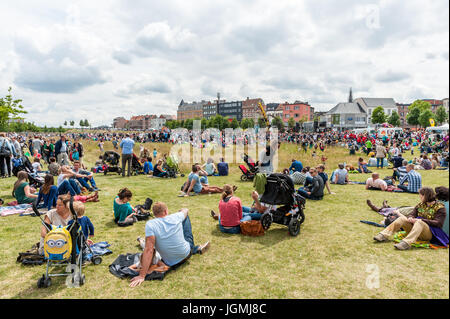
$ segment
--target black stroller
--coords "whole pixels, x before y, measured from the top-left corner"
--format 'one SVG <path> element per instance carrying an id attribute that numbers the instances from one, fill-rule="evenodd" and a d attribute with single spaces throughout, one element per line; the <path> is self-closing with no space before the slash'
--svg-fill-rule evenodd
<path id="1" fill-rule="evenodd" d="M 104 175 L 107 175 L 108 172 L 116 172 L 120 175 L 122 172 L 122 168 L 119 166 L 120 154 L 114 151 L 106 151 L 103 156 L 102 160 L 106 167 L 104 171 Z"/>
<path id="2" fill-rule="evenodd" d="M 27 156 L 21 156 L 23 157 L 15 158 L 12 160 L 13 164 L 12 172 L 16 177 L 18 173 L 18 172 L 23 171 L 27 172 L 28 176 L 29 185 L 32 187 L 36 188 L 40 188 L 44 183 L 44 179 L 40 176 L 38 174 L 34 173 L 33 167 L 30 161 Z"/>
<path id="3" fill-rule="evenodd" d="M 136 175 L 143 174 L 143 165 L 141 164 L 139 159 L 137 155 L 133 153 L 132 155 L 131 164 L 131 173 L 132 175 Z"/>
<path id="4" fill-rule="evenodd" d="M 241 177 L 241 181 L 252 181 L 257 173 L 259 172 L 258 163 L 259 162 L 256 162 L 246 154 L 244 152 L 243 158 L 244 162 L 248 165 L 248 169 L 243 165 L 239 165 L 239 167 L 242 173 Z"/>
<path id="5" fill-rule="evenodd" d="M 74 222 L 70 225 L 66 227 L 49 225 L 41 218 L 35 204 L 32 205 L 34 212 L 40 218 L 42 223 L 47 230 L 47 233 L 44 240 L 44 254 L 47 264 L 46 269 L 46 273 L 41 276 L 37 283 L 37 288 L 48 288 L 51 284 L 51 277 L 62 276 L 70 276 L 70 283 L 79 286 L 85 284 L 85 276 L 82 272 L 82 267 L 86 253 L 92 254 L 92 264 L 97 265 L 103 261 L 100 256 L 95 255 L 90 247 L 87 243 L 78 221 L 77 215 L 73 207 L 73 197 L 70 198 L 70 209 Z M 66 271 L 62 273 L 50 273 L 49 270 L 51 266 L 67 266 Z"/>
<path id="6" fill-rule="evenodd" d="M 272 222 L 279 224 L 288 226 L 289 234 L 296 237 L 300 232 L 300 226 L 305 220 L 304 210 L 306 200 L 300 195 L 296 193 L 292 180 L 288 175 L 277 173 L 272 173 L 267 178 L 267 182 L 264 193 L 261 198 L 260 202 L 272 205 L 279 205 L 278 209 L 265 212 L 261 217 L 261 223 L 264 230 L 268 230 Z"/>

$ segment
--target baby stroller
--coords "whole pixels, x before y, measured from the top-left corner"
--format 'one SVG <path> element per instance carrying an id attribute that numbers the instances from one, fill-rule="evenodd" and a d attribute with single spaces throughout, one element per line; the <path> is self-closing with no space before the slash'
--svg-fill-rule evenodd
<path id="1" fill-rule="evenodd" d="M 29 185 L 32 187 L 36 188 L 40 188 L 44 183 L 44 178 L 35 173 L 34 172 L 31 162 L 29 161 L 28 157 L 24 156 L 16 158 L 12 158 L 13 166 L 12 171 L 15 176 L 17 176 L 18 172 L 23 171 L 27 172 L 28 176 Z"/>
<path id="2" fill-rule="evenodd" d="M 143 174 L 143 166 L 140 162 L 138 157 L 133 152 L 131 162 L 131 173 L 132 175 L 136 175 Z"/>
<path id="3" fill-rule="evenodd" d="M 268 230 L 272 222 L 283 225 L 288 226 L 289 234 L 296 237 L 300 232 L 300 226 L 305 220 L 304 210 L 306 200 L 300 195 L 296 193 L 292 180 L 288 175 L 277 173 L 272 173 L 267 178 L 267 182 L 264 193 L 261 198 L 260 202 L 272 205 L 281 205 L 277 209 L 266 212 L 262 215 L 260 221 L 264 230 Z"/>
<path id="4" fill-rule="evenodd" d="M 179 175 L 180 173 L 180 171 L 178 165 L 178 160 L 176 156 L 174 155 L 172 155 L 168 157 L 163 165 L 163 169 L 167 171 L 168 175 L 168 177 L 172 178 L 176 178 L 178 173 Z"/>
<path id="5" fill-rule="evenodd" d="M 21 157 L 13 158 L 12 161 L 13 165 L 12 172 L 14 175 L 15 176 L 17 176 L 18 172 L 23 170 L 24 171 L 28 172 L 26 173 L 30 173 L 34 172 L 33 167 L 30 161 L 27 156 L 23 156 Z"/>
<path id="6" fill-rule="evenodd" d="M 259 170 L 258 167 L 258 163 L 256 162 L 246 154 L 244 152 L 243 158 L 244 162 L 248 165 L 248 169 L 243 165 L 239 165 L 239 167 L 242 173 L 241 177 L 241 181 L 252 181 Z"/>
<path id="7" fill-rule="evenodd" d="M 37 288 L 48 288 L 51 284 L 51 277 L 64 276 L 71 276 L 71 283 L 81 286 L 85 283 L 85 276 L 82 272 L 83 257 L 88 251 L 92 256 L 92 264 L 97 265 L 102 262 L 102 258 L 95 255 L 89 245 L 86 244 L 86 240 L 79 224 L 76 213 L 73 207 L 73 197 L 70 198 L 70 209 L 74 221 L 71 225 L 63 227 L 50 225 L 45 223 L 35 205 L 32 206 L 35 213 L 40 218 L 42 223 L 47 230 L 47 233 L 44 239 L 44 257 L 47 262 L 46 273 L 40 277 L 37 283 Z M 57 274 L 50 274 L 49 269 L 53 266 L 66 266 L 66 272 Z"/>
<path id="8" fill-rule="evenodd" d="M 122 172 L 122 168 L 119 166 L 120 154 L 114 151 L 106 151 L 103 156 L 102 160 L 105 165 L 104 175 L 107 175 L 108 172 L 116 172 L 120 175 Z"/>

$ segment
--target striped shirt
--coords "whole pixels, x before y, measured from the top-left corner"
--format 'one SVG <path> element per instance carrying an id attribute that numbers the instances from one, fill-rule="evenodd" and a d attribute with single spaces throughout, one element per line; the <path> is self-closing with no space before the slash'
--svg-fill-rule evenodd
<path id="1" fill-rule="evenodd" d="M 407 166 L 400 166 L 402 167 L 398 167 L 397 170 L 400 176 L 399 175 L 399 180 L 403 180 L 401 179 L 407 174 L 406 167 Z"/>
<path id="2" fill-rule="evenodd" d="M 299 172 L 298 173 L 297 171 L 290 175 L 290 176 L 294 184 L 304 185 L 303 184 L 305 183 L 307 175 L 305 173 Z"/>
<path id="3" fill-rule="evenodd" d="M 408 184 L 407 188 L 408 192 L 417 193 L 422 186 L 422 180 L 421 175 L 414 170 L 411 170 L 410 172 L 406 174 L 403 178 L 400 179 L 400 181 L 399 185 L 403 185 L 406 181 Z"/>

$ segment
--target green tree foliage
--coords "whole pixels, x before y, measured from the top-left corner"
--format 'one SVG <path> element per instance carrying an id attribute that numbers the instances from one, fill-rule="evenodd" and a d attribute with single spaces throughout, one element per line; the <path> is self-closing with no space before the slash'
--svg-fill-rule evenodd
<path id="1" fill-rule="evenodd" d="M 67 121 L 65 121 L 64 124 L 64 126 L 67 126 Z"/>
<path id="2" fill-rule="evenodd" d="M 401 126 L 400 125 L 400 118 L 399 114 L 395 111 L 393 111 L 391 115 L 391 116 L 388 117 L 387 122 L 395 127 Z"/>
<path id="3" fill-rule="evenodd" d="M 284 129 L 284 124 L 281 118 L 279 117 L 273 117 L 271 125 L 274 127 L 278 127 L 276 128 L 280 131 L 283 131 Z"/>
<path id="4" fill-rule="evenodd" d="M 431 125 L 429 120 L 431 119 L 435 119 L 435 114 L 429 109 L 425 109 L 425 110 L 421 112 L 419 117 L 418 120 L 420 125 L 425 128 Z"/>
<path id="5" fill-rule="evenodd" d="M 413 102 L 408 108 L 409 111 L 412 111 L 412 109 L 417 108 L 419 108 L 420 112 L 422 112 L 428 109 L 429 110 L 431 110 L 431 105 L 429 102 L 421 100 L 417 100 Z"/>
<path id="6" fill-rule="evenodd" d="M 234 129 L 235 129 L 239 127 L 239 121 L 238 123 L 237 119 L 233 119 L 231 123 L 230 122 L 230 127 Z"/>
<path id="7" fill-rule="evenodd" d="M 72 128 L 75 124 L 75 121 L 71 120 L 73 121 L 70 121 L 70 126 L 72 126 Z"/>
<path id="8" fill-rule="evenodd" d="M 258 126 L 261 128 L 266 128 L 266 123 L 264 119 L 265 118 L 260 117 L 259 119 L 258 117 Z"/>
<path id="9" fill-rule="evenodd" d="M 383 107 L 379 106 L 375 108 L 372 113 L 372 123 L 375 124 L 381 124 L 386 122 L 386 115 L 384 112 L 384 111 Z"/>
<path id="10" fill-rule="evenodd" d="M 24 110 L 21 104 L 22 100 L 20 99 L 13 99 L 11 92 L 12 88 L 9 86 L 8 93 L 5 97 L 0 97 L 0 131 L 7 129 L 10 120 L 19 120 L 24 119 L 19 115 L 29 113 Z"/>
<path id="11" fill-rule="evenodd" d="M 296 123 L 294 119 L 294 118 L 291 117 L 290 119 L 289 117 L 288 124 L 289 129 L 293 129 L 294 128 Z"/>
<path id="12" fill-rule="evenodd" d="M 415 107 L 413 108 L 409 108 L 409 111 L 406 117 L 406 120 L 409 125 L 411 125 L 416 126 L 420 124 L 419 119 L 419 117 L 421 113 L 421 111 L 419 107 Z"/>
<path id="13" fill-rule="evenodd" d="M 448 114 L 444 106 L 442 106 L 442 105 L 438 107 L 436 111 L 436 120 L 439 125 L 440 125 L 447 121 L 448 117 Z"/>

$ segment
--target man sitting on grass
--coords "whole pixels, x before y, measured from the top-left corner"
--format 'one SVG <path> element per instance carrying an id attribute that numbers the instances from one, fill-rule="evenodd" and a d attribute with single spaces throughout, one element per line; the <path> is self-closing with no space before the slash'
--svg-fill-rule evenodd
<path id="1" fill-rule="evenodd" d="M 348 184 L 349 180 L 348 179 L 348 172 L 345 168 L 345 165 L 342 163 L 341 162 L 338 166 L 338 170 L 337 168 L 332 174 L 331 179 L 331 183 L 334 184 L 338 184 L 343 185 Z"/>
<path id="2" fill-rule="evenodd" d="M 139 270 L 139 275 L 131 279 L 130 287 L 134 287 L 138 286 L 143 282 L 151 267 L 153 262 L 156 262 L 159 267 L 166 265 L 172 268 L 176 268 L 185 262 L 194 254 L 203 254 L 209 247 L 211 243 L 207 242 L 199 247 L 195 245 L 190 221 L 187 208 L 182 209 L 178 212 L 170 215 L 166 204 L 162 202 L 154 203 L 152 210 L 155 218 L 147 222 L 145 228 L 145 247 L 141 258 Z M 161 261 L 155 260 L 154 256 L 157 253 L 161 256 Z"/>
<path id="3" fill-rule="evenodd" d="M 182 196 L 188 196 L 192 190 L 196 195 L 201 194 L 222 193 L 224 189 L 216 186 L 203 185 L 200 179 L 199 172 L 201 169 L 200 165 L 194 164 L 192 167 L 192 171 L 188 177 L 188 181 L 185 185 L 182 191 Z M 237 187 L 233 185 L 233 190 L 235 191 Z"/>
<path id="4" fill-rule="evenodd" d="M 414 164 L 409 164 L 405 167 L 407 172 L 404 177 L 400 179 L 398 187 L 402 190 L 406 192 L 413 193 L 418 193 L 420 188 L 422 187 L 422 178 L 420 174 L 414 170 Z M 408 182 L 407 186 L 404 184 Z"/>
<path id="5" fill-rule="evenodd" d="M 377 173 L 373 173 L 371 178 L 368 178 L 366 182 L 366 190 L 377 190 L 386 191 L 387 189 L 387 183 L 383 180 L 379 178 L 379 174 Z"/>

